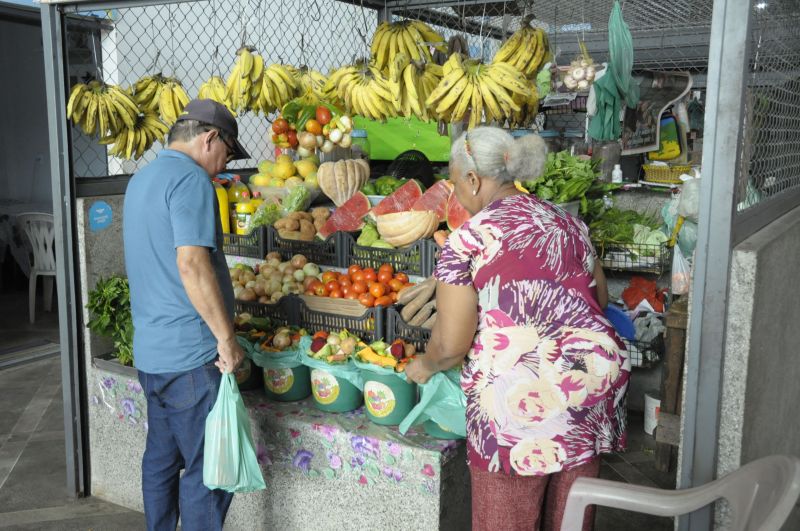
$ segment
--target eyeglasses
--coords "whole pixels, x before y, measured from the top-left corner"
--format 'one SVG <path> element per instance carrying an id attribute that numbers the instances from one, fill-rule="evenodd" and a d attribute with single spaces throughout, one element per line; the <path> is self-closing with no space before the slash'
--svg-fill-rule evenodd
<path id="1" fill-rule="evenodd" d="M 217 131 L 218 133 L 218 139 L 224 143 L 227 149 L 226 162 L 228 163 L 232 161 L 235 155 L 236 151 L 234 147 L 225 139 L 221 131 Z"/>

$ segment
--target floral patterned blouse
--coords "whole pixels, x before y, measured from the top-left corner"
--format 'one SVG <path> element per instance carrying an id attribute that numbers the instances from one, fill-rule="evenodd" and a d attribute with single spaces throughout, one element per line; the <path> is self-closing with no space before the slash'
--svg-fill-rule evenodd
<path id="1" fill-rule="evenodd" d="M 593 271 L 595 255 L 584 224 L 558 207 L 529 195 L 514 195 L 493 202 L 449 236 L 434 273 L 438 280 L 448 284 L 473 286 L 479 297 L 479 326 L 463 370 L 461 383 L 467 398 L 467 436 L 469 465 L 480 469 L 514 475 L 546 475 L 585 464 L 599 454 L 622 450 L 625 446 L 625 397 L 630 371 L 627 352 L 597 303 Z"/>

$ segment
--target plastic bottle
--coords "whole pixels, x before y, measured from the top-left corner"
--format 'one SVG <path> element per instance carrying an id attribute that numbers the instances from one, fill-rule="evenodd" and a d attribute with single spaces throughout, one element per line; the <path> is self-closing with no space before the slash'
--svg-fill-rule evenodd
<path id="1" fill-rule="evenodd" d="M 216 180 L 212 182 L 216 195 L 220 213 L 220 219 L 223 233 L 230 233 L 230 211 L 229 213 L 230 206 L 228 200 L 228 194 L 224 187 Z"/>
<path id="2" fill-rule="evenodd" d="M 245 183 L 241 182 L 241 175 L 234 175 L 230 186 L 228 190 L 228 201 L 230 206 L 229 210 L 230 214 L 230 225 L 232 232 L 236 232 L 237 222 L 237 204 L 241 201 L 249 201 L 250 197 L 250 193 L 249 189 Z"/>
<path id="3" fill-rule="evenodd" d="M 260 205 L 264 202 L 261 192 L 255 190 L 252 194 L 253 198 L 249 202 L 254 206 L 254 210 L 257 210 Z"/>
<path id="4" fill-rule="evenodd" d="M 623 182 L 623 176 L 620 164 L 615 164 L 612 173 L 612 183 L 618 184 Z"/>
<path id="5" fill-rule="evenodd" d="M 249 233 L 250 219 L 257 209 L 250 200 L 244 199 L 246 200 L 241 201 L 236 204 L 236 219 L 235 232 L 239 235 L 245 235 Z"/>

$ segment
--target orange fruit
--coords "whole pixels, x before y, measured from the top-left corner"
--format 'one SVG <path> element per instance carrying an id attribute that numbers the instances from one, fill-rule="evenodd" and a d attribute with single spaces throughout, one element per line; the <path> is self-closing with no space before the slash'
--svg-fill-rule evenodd
<path id="1" fill-rule="evenodd" d="M 322 134 L 322 126 L 316 119 L 311 119 L 306 122 L 305 126 L 305 130 L 317 136 Z"/>

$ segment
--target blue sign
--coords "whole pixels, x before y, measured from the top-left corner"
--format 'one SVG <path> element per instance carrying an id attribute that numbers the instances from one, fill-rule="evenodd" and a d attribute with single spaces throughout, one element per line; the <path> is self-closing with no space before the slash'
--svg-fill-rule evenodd
<path id="1" fill-rule="evenodd" d="M 89 227 L 92 232 L 95 232 L 103 230 L 109 227 L 113 220 L 113 213 L 109 204 L 104 201 L 96 201 L 89 207 Z"/>

